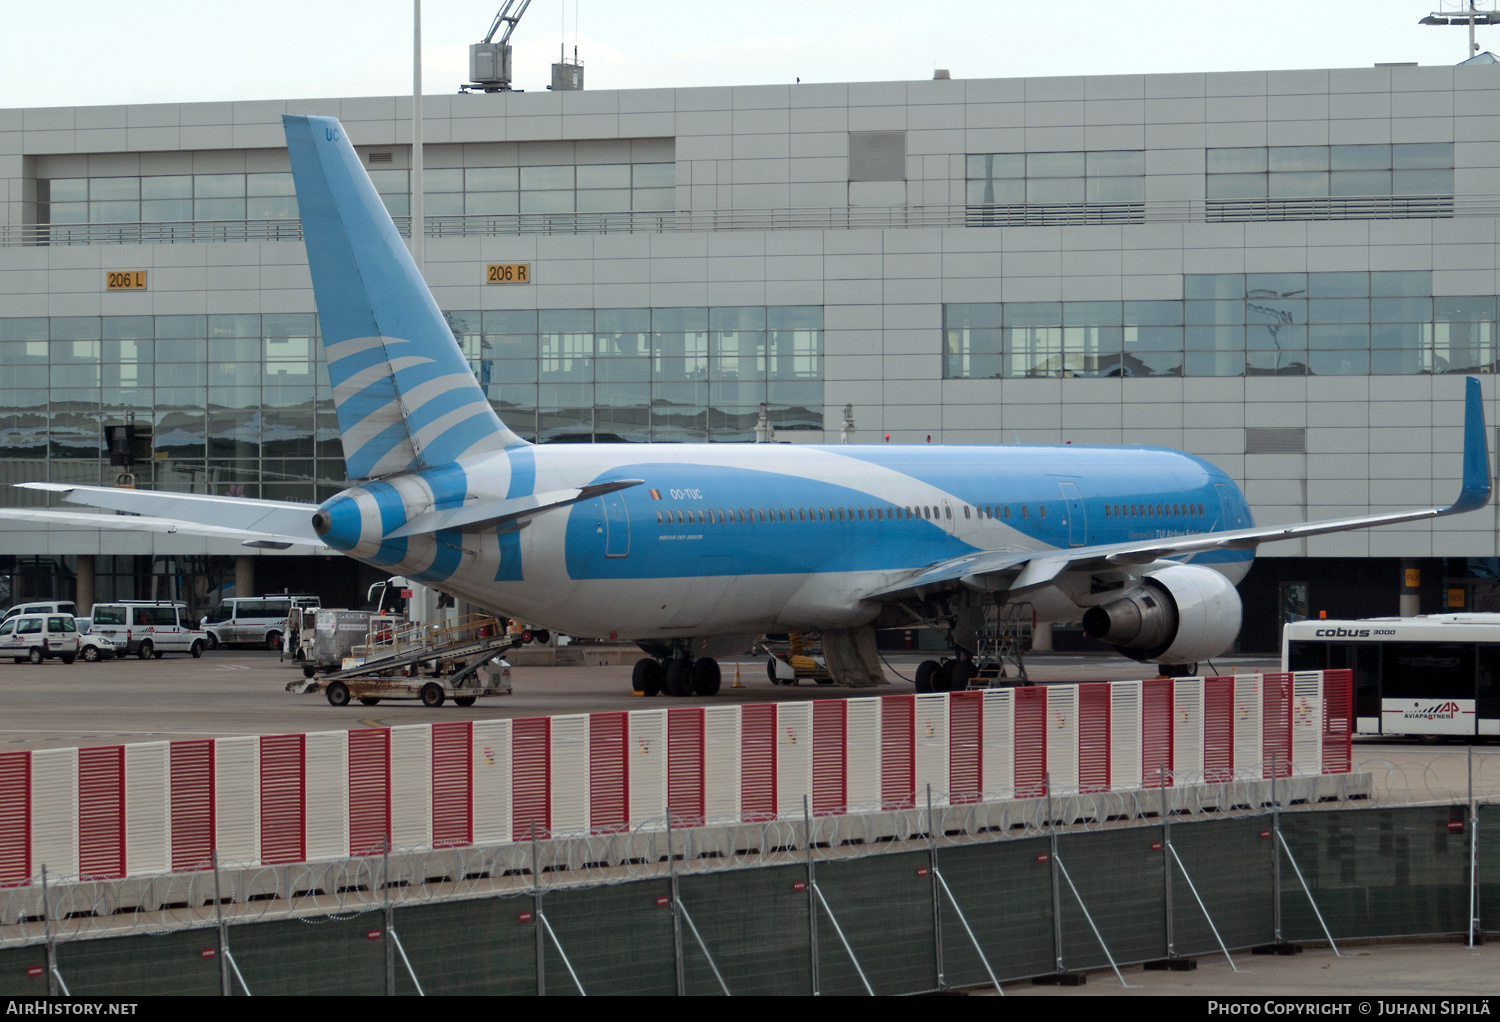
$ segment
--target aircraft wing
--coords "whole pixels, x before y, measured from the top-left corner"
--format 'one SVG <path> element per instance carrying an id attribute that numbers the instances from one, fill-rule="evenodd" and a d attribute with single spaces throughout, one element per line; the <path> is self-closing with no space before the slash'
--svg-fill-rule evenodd
<path id="1" fill-rule="evenodd" d="M 124 516 L 69 512 L 37 508 L 0 508 L 0 518 L 112 530 L 171 533 L 226 539 L 239 539 L 245 546 L 266 549 L 287 549 L 303 545 L 311 552 L 322 552 L 327 548 L 313 530 L 311 519 L 316 507 L 310 504 L 195 494 L 39 482 L 16 484 L 21 488 L 59 493 L 66 502 L 128 513 Z"/>
<path id="2" fill-rule="evenodd" d="M 957 585 L 978 591 L 1006 590 L 1017 594 L 1047 586 L 1064 571 L 1088 571 L 1144 565 L 1210 551 L 1251 549 L 1265 543 L 1437 518 L 1479 509 L 1489 501 L 1491 486 L 1480 384 L 1472 377 L 1467 380 L 1462 485 L 1457 499 L 1447 506 L 1288 525 L 1267 526 L 1067 549 L 1050 548 L 1036 551 L 995 550 L 974 552 L 929 565 L 865 597 L 878 600 L 895 598 L 925 589 Z"/>

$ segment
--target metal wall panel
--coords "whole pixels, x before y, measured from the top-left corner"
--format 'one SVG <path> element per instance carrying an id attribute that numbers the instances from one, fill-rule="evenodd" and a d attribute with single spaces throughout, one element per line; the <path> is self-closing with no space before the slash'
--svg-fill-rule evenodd
<path id="1" fill-rule="evenodd" d="M 917 807 L 926 807 L 930 790 L 932 805 L 946 805 L 948 798 L 948 774 L 949 744 L 948 711 L 949 696 L 945 693 L 921 694 L 915 697 L 914 742 L 914 800 Z"/>
<path id="2" fill-rule="evenodd" d="M 31 826 L 30 813 L 31 757 L 29 752 L 0 753 L 0 887 L 25 884 L 31 876 Z"/>
<path id="3" fill-rule="evenodd" d="M 842 815 L 847 809 L 846 777 L 846 701 L 841 699 L 823 699 L 812 702 L 812 749 L 811 810 L 814 815 Z"/>
<path id="4" fill-rule="evenodd" d="M 1109 683 L 1089 683 L 1078 685 L 1078 785 L 1080 791 L 1093 793 L 1111 790 L 1111 687 Z"/>
<path id="5" fill-rule="evenodd" d="M 78 768 L 79 749 L 67 748 L 32 752 L 31 792 L 32 858 L 33 870 L 38 873 L 45 867 L 50 880 L 77 876 L 79 835 Z"/>
<path id="6" fill-rule="evenodd" d="M 1196 784 L 1202 781 L 1204 768 L 1203 727 L 1203 678 L 1181 678 L 1173 681 L 1173 772 L 1177 784 Z"/>
<path id="7" fill-rule="evenodd" d="M 124 746 L 125 787 L 124 791 L 125 839 L 124 865 L 128 875 L 146 875 L 164 873 L 171 868 L 169 849 L 170 826 L 169 819 L 170 790 L 168 765 L 170 748 L 166 742 L 132 744 Z"/>
<path id="8" fill-rule="evenodd" d="M 306 848 L 304 795 L 305 777 L 305 736 L 300 734 L 266 735 L 260 737 L 260 860 L 267 864 L 305 861 Z"/>
<path id="9" fill-rule="evenodd" d="M 705 793 L 704 810 L 706 822 L 724 824 L 738 822 L 740 814 L 740 706 L 719 706 L 704 708 L 705 756 Z"/>
<path id="10" fill-rule="evenodd" d="M 177 872 L 212 868 L 216 846 L 214 762 L 216 745 L 211 739 L 170 742 L 169 760 L 170 868 Z"/>
<path id="11" fill-rule="evenodd" d="M 350 837 L 349 810 L 349 789 L 342 783 L 349 775 L 348 731 L 332 731 L 306 734 L 304 750 L 305 776 L 313 781 L 304 788 L 305 822 L 304 826 L 306 858 L 311 861 L 345 858 L 349 855 Z"/>
<path id="12" fill-rule="evenodd" d="M 1047 792 L 1046 784 L 1048 769 L 1047 717 L 1048 687 L 1038 686 L 1014 689 L 1013 744 L 1013 771 L 1014 797 L 1020 798 L 1044 796 Z"/>
<path id="13" fill-rule="evenodd" d="M 472 727 L 474 840 L 476 844 L 510 843 L 513 833 L 511 815 L 511 723 L 509 719 L 474 721 Z"/>
<path id="14" fill-rule="evenodd" d="M 1262 675 L 1254 673 L 1234 675 L 1234 773 L 1236 778 L 1257 779 L 1264 773 L 1260 757 L 1263 738 L 1263 718 Z"/>
<path id="15" fill-rule="evenodd" d="M 260 770 L 260 742 L 257 736 L 216 739 L 214 750 L 214 807 L 216 842 L 220 864 L 249 865 L 259 863 L 260 835 L 260 789 L 258 781 Z"/>
<path id="16" fill-rule="evenodd" d="M 915 724 L 916 712 L 915 695 L 881 696 L 881 721 L 880 744 L 881 768 L 881 806 L 885 809 L 909 808 L 915 805 Z"/>
<path id="17" fill-rule="evenodd" d="M 1351 769 L 1353 721 L 1353 672 L 1346 669 L 1323 671 L 1323 720 L 1322 773 L 1347 773 Z"/>
<path id="18" fill-rule="evenodd" d="M 80 749 L 78 753 L 78 792 L 79 878 L 116 878 L 124 875 L 125 862 L 124 749 L 121 745 Z"/>
<path id="19" fill-rule="evenodd" d="M 555 835 L 582 834 L 589 830 L 589 718 L 585 713 L 552 717 L 550 728 L 549 775 L 550 808 L 549 815 L 551 833 Z"/>
<path id="20" fill-rule="evenodd" d="M 949 702 L 949 802 L 955 804 L 979 801 L 982 797 L 983 749 L 982 735 L 983 715 L 983 691 L 952 693 Z"/>
<path id="21" fill-rule="evenodd" d="M 1323 711 L 1322 672 L 1294 672 L 1292 678 L 1292 754 L 1295 773 L 1300 776 L 1316 776 L 1322 773 L 1322 731 Z"/>
<path id="22" fill-rule="evenodd" d="M 1174 688 L 1171 680 L 1151 680 L 1139 682 L 1141 688 L 1142 722 L 1141 740 L 1142 754 L 1142 786 L 1148 788 L 1161 786 L 1163 776 L 1168 787 L 1174 784 L 1174 761 L 1173 756 L 1176 719 L 1174 704 Z"/>
<path id="23" fill-rule="evenodd" d="M 665 823 L 666 805 L 666 711 L 662 710 L 632 711 L 629 722 L 629 801 L 630 823 L 633 828 L 644 825 L 661 826 Z"/>
<path id="24" fill-rule="evenodd" d="M 348 735 L 349 855 L 355 856 L 384 854 L 390 835 L 391 803 L 390 780 L 391 763 L 390 730 L 385 728 L 351 730 Z"/>
<path id="25" fill-rule="evenodd" d="M 753 704 L 741 708 L 740 776 L 741 780 L 741 816 L 744 821 L 751 822 L 773 818 L 778 814 L 776 781 L 777 771 L 776 765 L 778 748 L 775 704 Z"/>
<path id="26" fill-rule="evenodd" d="M 628 779 L 630 758 L 628 754 L 628 715 L 624 712 L 593 713 L 588 717 L 589 817 L 589 830 L 598 833 L 622 832 L 628 829 Z"/>
<path id="27" fill-rule="evenodd" d="M 1143 730 L 1141 710 L 1142 683 L 1138 681 L 1124 681 L 1110 683 L 1110 738 L 1109 763 L 1111 784 L 1117 790 L 1136 790 L 1142 786 L 1142 742 Z"/>
<path id="28" fill-rule="evenodd" d="M 845 727 L 849 739 L 846 770 L 846 787 L 847 803 L 851 809 L 875 809 L 879 807 L 881 786 L 880 731 L 880 717 L 881 701 L 878 697 L 860 697 L 847 700 Z"/>
<path id="29" fill-rule="evenodd" d="M 513 838 L 517 841 L 529 841 L 533 838 L 542 839 L 550 836 L 550 718 L 516 718 L 512 723 L 512 776 Z"/>
<path id="30" fill-rule="evenodd" d="M 701 826 L 704 814 L 704 722 L 702 708 L 692 707 L 667 710 L 668 771 L 667 776 L 667 805 L 672 826 Z"/>
<path id="31" fill-rule="evenodd" d="M 1264 674 L 1262 679 L 1263 703 L 1263 734 L 1262 757 L 1264 776 L 1290 776 L 1292 770 L 1291 737 L 1292 676 L 1287 673 Z"/>
<path id="32" fill-rule="evenodd" d="M 471 768 L 472 758 L 471 723 L 466 721 L 433 724 L 432 729 L 432 846 L 437 848 L 466 846 L 472 843 Z"/>
<path id="33" fill-rule="evenodd" d="M 1078 768 L 1078 685 L 1048 685 L 1047 690 L 1046 739 L 1047 769 L 1050 776 L 1051 789 L 1054 794 L 1068 795 L 1077 793 L 1079 781 Z"/>
<path id="34" fill-rule="evenodd" d="M 1014 798 L 1015 745 L 1014 740 L 1014 712 L 1015 688 L 983 691 L 982 752 L 982 786 L 985 801 Z"/>
<path id="35" fill-rule="evenodd" d="M 391 729 L 391 842 L 395 850 L 430 848 L 432 840 L 431 786 L 432 767 L 431 724 L 398 726 Z"/>
<path id="36" fill-rule="evenodd" d="M 800 818 L 804 810 L 804 798 L 810 805 L 811 785 L 811 706 L 806 703 L 783 703 L 777 705 L 777 799 L 780 815 Z"/>
<path id="37" fill-rule="evenodd" d="M 1203 758 L 1204 780 L 1210 783 L 1220 783 L 1233 779 L 1234 697 L 1234 679 L 1230 677 L 1210 677 L 1203 680 Z"/>

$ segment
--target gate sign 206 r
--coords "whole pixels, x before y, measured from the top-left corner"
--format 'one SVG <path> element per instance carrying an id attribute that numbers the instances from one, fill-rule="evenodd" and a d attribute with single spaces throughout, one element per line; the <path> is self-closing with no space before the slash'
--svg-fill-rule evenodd
<path id="1" fill-rule="evenodd" d="M 491 284 L 529 284 L 531 280 L 530 265 L 525 263 L 515 264 L 487 264 L 486 283 Z"/>
<path id="2" fill-rule="evenodd" d="M 145 290 L 147 286 L 147 275 L 145 270 L 106 271 L 106 289 L 110 291 L 117 290 Z"/>

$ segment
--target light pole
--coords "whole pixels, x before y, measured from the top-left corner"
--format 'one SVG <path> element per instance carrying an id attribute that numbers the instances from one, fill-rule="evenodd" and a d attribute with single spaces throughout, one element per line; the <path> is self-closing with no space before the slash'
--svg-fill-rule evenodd
<path id="1" fill-rule="evenodd" d="M 1476 55 L 1479 50 L 1475 35 L 1476 25 L 1500 25 L 1500 11 L 1478 9 L 1478 0 L 1467 0 L 1467 6 L 1459 0 L 1460 11 L 1437 11 L 1420 20 L 1418 24 L 1429 25 L 1467 25 L 1469 32 L 1469 42 L 1466 60 Z"/>

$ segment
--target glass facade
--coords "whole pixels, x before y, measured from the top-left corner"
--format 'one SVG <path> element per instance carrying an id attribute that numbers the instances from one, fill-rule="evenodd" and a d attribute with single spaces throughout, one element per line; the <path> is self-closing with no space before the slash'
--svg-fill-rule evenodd
<path id="1" fill-rule="evenodd" d="M 68 224 L 293 219 L 299 216 L 290 172 L 39 179 L 38 223 L 58 225 Z M 675 203 L 675 162 L 607 165 L 443 168 L 424 169 L 423 189 L 426 216 L 481 214 L 554 213 L 673 210 Z M 368 174 L 392 216 L 410 216 L 409 170 L 371 168 Z"/>
<path id="2" fill-rule="evenodd" d="M 1097 376 L 1394 375 L 1496 372 L 1496 296 L 1434 297 L 1430 271 L 1184 275 L 1182 301 L 945 304 L 943 378 L 959 379 Z"/>
<path id="3" fill-rule="evenodd" d="M 1454 152 L 1452 143 L 1211 148 L 1206 151 L 1206 195 L 1209 200 L 1259 198 L 1282 199 L 1363 196 L 1452 195 L 1453 189 Z"/>
<path id="4" fill-rule="evenodd" d="M 1099 151 L 1095 152 L 1072 152 L 973 154 L 966 156 L 967 201 L 971 204 L 1138 203 L 1145 199 L 1145 153 L 1141 151 Z"/>
<path id="5" fill-rule="evenodd" d="M 141 487 L 289 500 L 319 501 L 345 486 L 345 470 L 329 382 L 313 314 L 0 318 L 0 481 L 114 482 L 102 433 L 106 426 L 134 422 L 138 437 L 134 472 Z M 447 312 L 450 325 L 498 411 L 513 430 L 532 440 L 750 441 L 762 402 L 777 430 L 821 429 L 823 413 L 823 309 L 796 307 Z M 43 496 L 13 490 L 12 500 L 40 502 Z"/>

